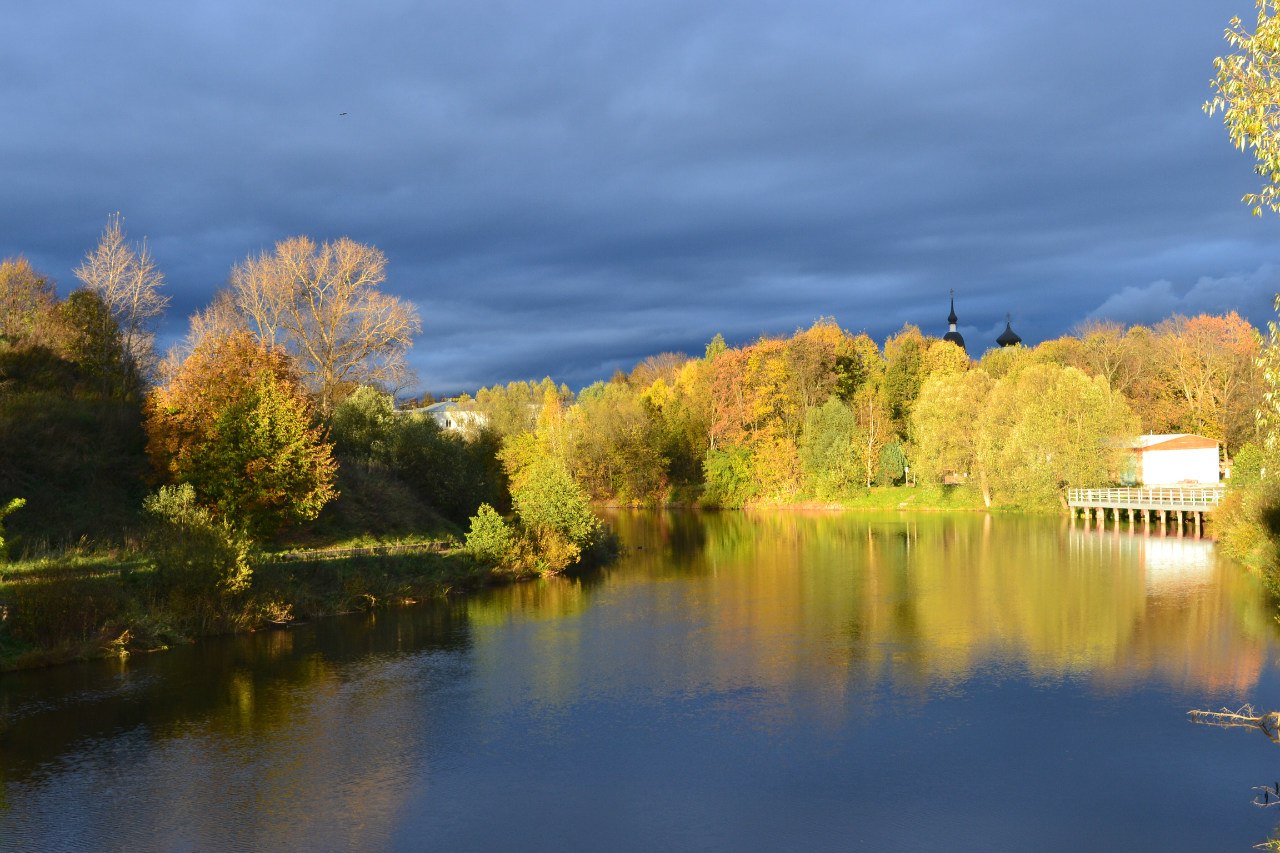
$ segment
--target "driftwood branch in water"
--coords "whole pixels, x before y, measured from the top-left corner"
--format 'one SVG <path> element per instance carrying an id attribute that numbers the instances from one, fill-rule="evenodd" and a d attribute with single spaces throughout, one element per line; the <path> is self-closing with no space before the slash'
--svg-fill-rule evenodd
<path id="1" fill-rule="evenodd" d="M 1280 712 L 1257 713 L 1251 705 L 1245 705 L 1235 711 L 1224 708 L 1219 711 L 1192 710 L 1187 713 L 1193 722 L 1220 727 L 1259 729 L 1273 742 L 1280 743 Z"/>

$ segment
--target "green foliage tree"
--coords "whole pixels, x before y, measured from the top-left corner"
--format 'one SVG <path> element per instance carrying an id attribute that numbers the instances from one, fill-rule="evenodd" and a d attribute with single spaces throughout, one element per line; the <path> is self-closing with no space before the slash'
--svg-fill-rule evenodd
<path id="1" fill-rule="evenodd" d="M 852 410 L 838 398 L 833 397 L 821 406 L 810 410 L 807 414 L 799 448 L 807 490 L 819 500 L 838 500 L 849 495 L 854 490 L 865 486 L 865 467 L 862 455 L 865 451 L 857 420 Z"/>
<path id="2" fill-rule="evenodd" d="M 142 384 L 134 362 L 129 354 L 117 323 L 105 302 L 96 293 L 86 290 L 77 290 L 57 306 L 56 313 L 63 330 L 63 349 L 68 359 L 77 364 L 89 380 L 97 385 L 101 395 L 122 399 L 139 399 Z"/>
<path id="3" fill-rule="evenodd" d="M 541 437 L 526 434 L 512 437 L 505 442 L 500 456 L 510 481 L 512 502 L 521 532 L 520 540 L 514 547 L 516 564 L 543 574 L 559 572 L 579 562 L 586 556 L 596 556 L 609 546 L 610 538 L 602 523 L 591 510 L 586 493 L 573 478 L 561 459 L 550 452 Z"/>
<path id="4" fill-rule="evenodd" d="M 906 475 L 907 459 L 901 443 L 892 442 L 885 445 L 880 451 L 874 483 L 879 486 L 891 486 L 901 483 Z"/>
<path id="5" fill-rule="evenodd" d="M 704 355 L 704 359 L 709 362 L 712 361 L 728 349 L 726 342 L 722 334 L 718 332 L 706 346 Z"/>
<path id="6" fill-rule="evenodd" d="M 486 424 L 486 429 L 493 431 L 501 439 L 524 432 L 532 432 L 537 426 L 538 416 L 549 391 L 560 396 L 561 400 L 568 401 L 569 395 L 567 389 L 558 388 L 550 378 L 546 377 L 539 383 L 521 381 L 479 389 L 474 399 L 467 406 L 482 415 Z"/>
<path id="7" fill-rule="evenodd" d="M 924 357 L 928 344 L 918 328 L 909 324 L 886 342 L 884 350 L 886 362 L 882 391 L 884 405 L 897 433 L 905 436 L 907 422 L 925 375 Z"/>
<path id="8" fill-rule="evenodd" d="M 470 527 L 466 537 L 465 548 L 478 561 L 489 566 L 500 566 L 509 560 L 515 540 L 515 534 L 497 511 L 487 503 L 482 503 L 479 508 L 477 514 L 470 519 Z"/>
<path id="9" fill-rule="evenodd" d="M 0 335 L 0 494 L 23 494 L 30 510 L 14 520 L 10 530 L 15 539 L 38 540 L 54 546 L 90 536 L 118 542 L 138 520 L 146 470 L 138 376 L 125 361 L 118 328 L 99 298 L 80 290 L 61 303 L 54 298 L 51 286 L 23 264 L 0 270 L 7 282 L 8 313 L 13 334 Z"/>
<path id="10" fill-rule="evenodd" d="M 315 421 L 308 401 L 281 379 L 264 370 L 257 375 L 257 384 L 231 405 L 221 411 L 200 451 L 189 456 L 190 466 L 184 473 L 187 481 L 218 510 L 219 514 L 256 539 L 266 538 L 286 528 L 315 519 L 323 507 L 336 495 L 332 485 L 336 465 Z"/>
<path id="11" fill-rule="evenodd" d="M 362 386 L 336 407 L 330 421 L 330 435 L 336 452 L 347 464 L 358 464 L 368 469 L 387 465 L 395 438 L 397 419 L 403 417 L 396 413 L 393 397 L 372 386 Z"/>
<path id="12" fill-rule="evenodd" d="M 979 420 L 978 460 L 995 502 L 1034 508 L 1048 508 L 1062 504 L 1067 485 L 1112 483 L 1120 473 L 1122 452 L 1116 439 L 1136 434 L 1137 420 L 1122 397 L 1111 390 L 1101 377 L 1091 378 L 1077 369 L 1040 363 L 997 381 Z"/>
<path id="13" fill-rule="evenodd" d="M 916 482 L 923 485 L 942 482 L 945 478 L 962 479 L 974 471 L 977 454 L 977 431 L 975 427 L 986 406 L 994 382 L 984 370 L 977 369 L 959 373 L 945 373 L 932 376 L 924 383 L 912 414 L 911 426 L 914 448 L 912 467 Z"/>
<path id="14" fill-rule="evenodd" d="M 706 505 L 730 508 L 743 507 L 757 496 L 757 486 L 754 475 L 751 450 L 742 446 L 730 445 L 709 450 L 704 461 L 704 475 L 705 483 L 703 501 Z"/>

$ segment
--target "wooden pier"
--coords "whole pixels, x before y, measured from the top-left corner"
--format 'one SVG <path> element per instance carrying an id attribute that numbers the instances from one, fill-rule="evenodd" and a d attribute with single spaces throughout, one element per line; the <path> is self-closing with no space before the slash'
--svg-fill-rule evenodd
<path id="1" fill-rule="evenodd" d="M 1113 521 L 1118 525 L 1122 513 L 1127 513 L 1127 520 L 1131 525 L 1140 520 L 1144 527 L 1157 520 L 1162 528 L 1171 521 L 1175 521 L 1180 531 L 1186 523 L 1192 525 L 1198 535 L 1209 514 L 1216 510 L 1225 491 L 1221 486 L 1170 486 L 1156 487 L 1085 489 L 1068 489 L 1067 501 L 1073 516 L 1081 510 L 1087 522 L 1093 513 L 1101 527 L 1105 522 L 1107 511 L 1111 512 Z"/>

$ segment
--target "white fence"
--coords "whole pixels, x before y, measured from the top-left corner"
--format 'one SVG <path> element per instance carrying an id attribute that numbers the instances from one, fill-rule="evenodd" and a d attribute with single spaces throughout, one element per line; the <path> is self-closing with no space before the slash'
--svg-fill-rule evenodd
<path id="1" fill-rule="evenodd" d="M 1159 487 L 1084 489 L 1074 488 L 1068 490 L 1068 505 L 1075 508 L 1086 508 L 1191 511 L 1209 512 L 1214 510 L 1220 502 L 1224 491 L 1222 487 L 1203 486 Z"/>

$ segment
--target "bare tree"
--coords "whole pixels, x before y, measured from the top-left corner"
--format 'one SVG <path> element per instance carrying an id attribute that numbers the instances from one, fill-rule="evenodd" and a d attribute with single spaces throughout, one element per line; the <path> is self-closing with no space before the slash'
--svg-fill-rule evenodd
<path id="1" fill-rule="evenodd" d="M 360 384 L 373 384 L 394 391 L 407 386 L 411 376 L 406 357 L 414 337 L 422 328 L 414 305 L 378 290 L 385 279 L 386 258 L 378 249 L 344 238 L 318 246 L 309 238 L 298 236 L 279 242 L 272 253 L 249 258 L 232 271 L 231 293 L 235 306 L 258 337 L 269 346 L 282 346 L 292 355 L 325 415 L 349 392 Z"/>
<path id="2" fill-rule="evenodd" d="M 136 245 L 128 243 L 121 214 L 117 212 L 109 216 L 98 245 L 73 272 L 88 289 L 96 293 L 104 302 L 119 326 L 127 355 L 141 375 L 149 375 L 155 367 L 153 322 L 162 315 L 170 300 L 160 292 L 165 277 L 156 267 L 145 240 Z"/>

